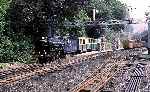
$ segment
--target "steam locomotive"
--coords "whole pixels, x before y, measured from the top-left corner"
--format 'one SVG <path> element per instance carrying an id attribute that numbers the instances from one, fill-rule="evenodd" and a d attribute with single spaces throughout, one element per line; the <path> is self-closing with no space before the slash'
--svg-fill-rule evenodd
<path id="1" fill-rule="evenodd" d="M 97 50 L 97 44 L 95 40 L 96 39 L 85 37 L 74 37 L 76 36 L 72 37 L 71 36 L 65 37 L 56 36 L 54 37 L 49 38 L 45 37 L 41 37 L 43 38 L 40 40 L 39 39 L 38 46 L 39 46 L 38 49 L 38 59 L 39 63 L 45 63 L 53 61 L 57 59 L 61 59 L 66 57 L 66 55 L 72 55 L 70 56 L 75 55 L 81 53 L 83 53 L 89 51 Z"/>
<path id="2" fill-rule="evenodd" d="M 57 58 L 63 58 L 64 52 L 63 47 L 63 43 L 61 43 L 59 42 L 58 44 L 57 39 L 54 43 L 53 39 L 49 39 L 51 40 L 49 42 L 47 37 L 42 37 L 42 39 L 36 42 L 38 47 L 36 47 L 36 52 L 38 59 L 38 63 L 43 64 L 43 63 L 47 63 L 48 61 L 52 61 L 56 59 Z"/>

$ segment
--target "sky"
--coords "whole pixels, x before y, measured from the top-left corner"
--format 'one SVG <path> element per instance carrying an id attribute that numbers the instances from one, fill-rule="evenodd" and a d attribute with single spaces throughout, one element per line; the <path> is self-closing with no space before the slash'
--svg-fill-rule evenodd
<path id="1" fill-rule="evenodd" d="M 126 6 L 132 6 L 134 8 L 131 14 L 130 15 L 135 18 L 139 18 L 137 19 L 141 18 L 139 19 L 144 18 L 144 15 L 146 11 L 150 9 L 150 7 L 149 8 L 149 9 L 148 8 L 149 5 L 150 6 L 150 4 L 150 0 L 119 0 L 122 1 L 128 5 Z M 136 8 L 136 9 L 135 10 L 135 8 Z"/>
<path id="2" fill-rule="evenodd" d="M 142 32 L 146 30 L 148 30 L 148 25 L 145 24 L 145 23 L 142 23 L 138 24 L 131 24 L 131 25 L 133 29 L 133 33 L 137 33 L 138 31 L 138 33 Z"/>
<path id="3" fill-rule="evenodd" d="M 145 12 L 149 10 L 150 13 L 150 7 L 147 6 L 150 6 L 150 0 L 119 0 L 127 4 L 127 6 L 131 6 L 133 9 L 134 10 L 130 11 L 130 14 L 129 14 L 131 18 L 134 18 L 134 20 L 142 21 L 137 23 L 139 24 L 134 24 L 130 25 L 132 26 L 133 33 L 142 32 L 146 30 L 148 30 L 148 26 L 146 22 L 144 21 L 146 20 L 145 16 Z"/>

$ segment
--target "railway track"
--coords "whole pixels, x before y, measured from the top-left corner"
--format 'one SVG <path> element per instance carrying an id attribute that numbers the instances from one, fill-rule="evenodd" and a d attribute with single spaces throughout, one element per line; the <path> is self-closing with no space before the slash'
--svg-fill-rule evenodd
<path id="1" fill-rule="evenodd" d="M 102 66 L 97 69 L 94 73 L 81 83 L 69 91 L 70 92 L 82 92 L 82 90 L 88 90 L 90 92 L 97 92 L 109 81 L 112 77 L 113 76 L 116 74 L 119 69 L 121 69 L 122 66 L 126 64 L 124 63 L 128 63 L 121 60 L 120 62 L 117 62 L 117 59 L 121 59 L 122 58 L 118 58 L 112 61 L 113 60 L 106 60 L 106 63 L 102 64 Z"/>
<path id="2" fill-rule="evenodd" d="M 0 85 L 5 85 L 9 84 L 8 85 L 16 82 L 19 81 L 25 80 L 31 78 L 32 76 L 39 75 L 43 75 L 49 72 L 53 72 L 61 70 L 67 67 L 68 66 L 76 64 L 83 62 L 86 62 L 90 60 L 94 60 L 97 59 L 98 55 L 101 58 L 109 59 L 109 57 L 114 53 L 108 53 L 110 54 L 106 53 L 102 54 L 98 53 L 93 53 L 95 54 L 83 55 L 72 57 L 65 59 L 61 60 L 57 60 L 48 64 L 44 65 L 34 64 L 25 65 L 21 67 L 15 69 L 11 69 L 4 71 L 0 72 Z M 111 73 L 110 75 L 107 75 L 105 72 L 105 76 L 112 76 L 115 73 Z M 117 54 L 114 54 L 112 58 L 116 58 Z M 127 51 L 126 50 L 122 51 L 124 52 L 120 51 L 123 53 Z M 113 65 L 114 61 L 111 66 L 115 66 L 114 63 Z M 101 68 L 101 69 L 106 67 L 107 66 L 103 65 L 104 66 L 106 66 Z M 110 68 L 110 70 L 113 70 L 113 68 Z M 127 53 L 129 52 L 128 50 Z M 98 74 L 97 76 L 99 77 Z M 106 77 L 101 77 L 104 78 Z M 100 71 L 99 69 L 98 71 Z M 94 74 L 96 73 L 92 73 Z M 96 75 L 92 75 L 94 76 Z"/>
<path id="3" fill-rule="evenodd" d="M 96 58 L 98 54 L 99 53 L 93 53 L 95 54 L 91 54 L 84 56 L 86 55 L 82 55 L 77 57 L 72 57 L 65 59 L 61 60 L 57 60 L 48 64 L 44 65 L 36 64 L 31 64 L 25 65 L 21 67 L 13 69 L 10 69 L 5 71 L 1 71 L 0 74 L 0 85 L 8 84 L 12 84 L 13 83 L 21 80 L 25 80 L 31 78 L 32 76 L 39 75 L 43 75 L 49 72 L 53 72 L 61 70 L 67 67 L 68 66 L 76 64 L 83 62 L 85 62 L 89 60 L 93 60 L 96 59 Z"/>
<path id="4" fill-rule="evenodd" d="M 113 57 L 110 58 L 112 59 L 105 62 L 107 63 L 102 64 L 102 66 L 97 69 L 94 73 L 81 83 L 76 86 L 69 91 L 70 92 L 85 92 L 83 91 L 92 92 L 100 92 L 102 89 L 111 78 L 115 75 L 128 63 L 126 59 L 128 59 L 127 57 L 131 56 L 135 56 L 141 53 L 136 49 L 135 51 L 134 49 L 132 54 L 132 50 L 121 52 L 120 51 L 120 55 L 118 58 L 117 55 L 113 54 Z M 126 54 L 127 52 L 128 54 L 128 55 Z M 126 55 L 128 56 L 125 56 Z"/>
<path id="5" fill-rule="evenodd" d="M 150 70 L 149 72 L 150 68 L 150 64 L 148 63 L 145 68 L 146 69 L 146 73 L 145 71 L 147 77 L 146 81 L 148 82 L 145 82 L 145 86 L 144 86 L 142 91 L 140 92 L 149 92 L 150 88 Z"/>
<path id="6" fill-rule="evenodd" d="M 125 92 L 139 92 L 140 85 L 142 81 L 144 78 L 145 76 L 146 78 L 146 75 L 144 71 L 145 71 L 145 66 L 144 66 L 140 64 L 136 64 L 136 66 L 132 69 L 130 77 L 130 80 L 125 90 Z"/>
<path id="7" fill-rule="evenodd" d="M 119 70 L 121 71 L 116 75 L 115 75 L 113 79 L 115 80 L 111 80 L 110 79 L 110 83 L 108 82 L 106 86 L 103 89 L 104 92 L 110 91 L 111 90 L 113 92 L 146 92 L 148 91 L 143 91 L 146 85 L 145 83 L 147 83 L 147 78 L 148 76 L 146 74 L 146 63 L 143 62 L 143 59 L 140 59 L 136 60 L 135 57 L 133 61 L 136 61 L 133 63 L 134 62 L 129 62 L 131 63 L 126 65 L 128 66 L 125 66 L 123 70 Z M 115 82 L 111 85 L 110 86 L 111 81 Z"/>

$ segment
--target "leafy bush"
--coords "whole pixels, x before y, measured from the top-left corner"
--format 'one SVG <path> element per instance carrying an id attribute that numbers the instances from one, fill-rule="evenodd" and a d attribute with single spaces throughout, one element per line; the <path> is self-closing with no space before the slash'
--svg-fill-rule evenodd
<path id="1" fill-rule="evenodd" d="M 29 37 L 26 36 L 22 33 L 14 33 L 9 27 L 9 23 L 8 12 L 7 12 L 9 8 L 9 6 L 11 2 L 11 0 L 0 0 L 0 38 L 1 36 L 0 41 L 0 63 L 18 62 L 27 63 L 31 61 L 32 57 L 32 50 L 31 37 L 27 36 Z"/>
<path id="2" fill-rule="evenodd" d="M 125 48 L 126 50 L 129 46 L 129 41 L 127 40 L 123 40 L 122 42 L 124 50 Z"/>
<path id="3" fill-rule="evenodd" d="M 0 69 L 2 69 L 8 66 L 8 64 L 2 63 L 0 63 Z"/>

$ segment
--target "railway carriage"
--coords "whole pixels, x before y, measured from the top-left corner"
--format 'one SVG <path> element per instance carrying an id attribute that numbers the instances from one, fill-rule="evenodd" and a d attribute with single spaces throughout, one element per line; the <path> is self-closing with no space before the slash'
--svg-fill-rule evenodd
<path id="1" fill-rule="evenodd" d="M 91 45 L 92 48 L 92 51 L 96 51 L 98 47 L 98 40 L 93 38 L 91 43 L 92 47 Z"/>
<path id="2" fill-rule="evenodd" d="M 92 43 L 91 45 L 92 41 L 92 38 L 87 38 L 86 47 L 86 48 L 88 52 L 91 51 L 92 51 Z"/>
<path id="3" fill-rule="evenodd" d="M 80 37 L 78 38 L 79 42 L 79 49 L 81 53 L 88 51 L 87 50 L 86 44 L 87 42 L 87 38 L 85 37 Z"/>
<path id="4" fill-rule="evenodd" d="M 98 43 L 94 43 L 97 41 L 93 38 L 87 38 L 87 42 L 86 45 L 87 51 L 91 51 L 96 50 L 96 46 L 97 48 L 96 44 Z"/>
<path id="5" fill-rule="evenodd" d="M 97 50 L 97 46 L 98 48 L 97 44 L 97 40 L 93 38 L 85 37 L 81 37 L 77 38 L 79 39 L 79 50 L 82 52 L 88 52 Z"/>
<path id="6" fill-rule="evenodd" d="M 139 48 L 144 46 L 144 42 L 142 41 L 130 40 L 124 40 L 123 43 L 123 48 L 128 49 Z"/>

